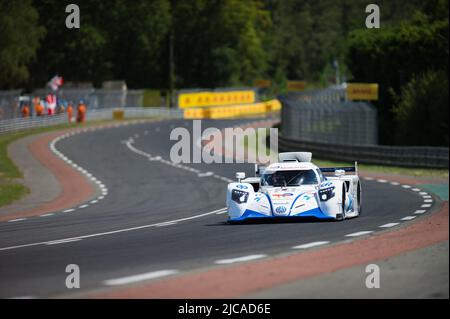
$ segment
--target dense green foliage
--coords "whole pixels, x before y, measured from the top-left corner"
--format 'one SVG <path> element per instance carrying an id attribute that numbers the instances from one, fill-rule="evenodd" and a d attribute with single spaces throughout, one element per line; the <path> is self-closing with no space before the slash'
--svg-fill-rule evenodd
<path id="1" fill-rule="evenodd" d="M 39 43 L 43 36 L 45 31 L 43 27 L 38 24 L 38 12 L 31 4 L 31 0 L 16 1 L 0 0 L 0 87 L 8 88 L 22 84 L 30 77 L 28 66 L 35 56 Z"/>
<path id="2" fill-rule="evenodd" d="M 81 13 L 81 29 L 69 29 L 65 28 L 66 6 L 74 1 L 62 0 L 33 0 L 16 1 L 0 0 L 0 43 L 1 57 L 0 88 L 7 88 L 15 86 L 42 87 L 50 77 L 57 73 L 63 75 L 66 80 L 81 81 L 92 81 L 97 85 L 106 80 L 123 79 L 133 88 L 169 88 L 170 47 L 173 46 L 173 61 L 176 87 L 206 87 L 251 85 L 256 78 L 269 78 L 281 83 L 287 79 L 299 79 L 326 84 L 335 74 L 331 66 L 334 59 L 340 62 L 342 74 L 349 76 L 345 62 L 347 39 L 353 30 L 365 29 L 366 8 L 367 0 L 207 0 L 110 0 L 106 1 L 86 0 L 76 1 Z M 437 6 L 428 4 L 439 0 L 427 1 L 427 6 L 418 0 L 380 0 L 382 28 L 410 19 L 415 12 L 433 12 Z M 365 30 L 372 34 L 374 30 Z"/>
<path id="3" fill-rule="evenodd" d="M 30 89 L 43 86 L 54 74 L 60 74 L 68 81 L 89 81 L 98 86 L 104 81 L 116 79 L 125 80 L 130 88 L 186 88 L 252 85 L 255 79 L 268 78 L 279 88 L 289 79 L 305 80 L 316 86 L 330 85 L 335 79 L 334 63 L 338 62 L 341 79 L 362 82 L 376 82 L 380 84 L 380 100 L 377 104 L 380 122 L 380 142 L 386 144 L 398 142 L 410 144 L 396 130 L 407 117 L 393 109 L 413 110 L 414 104 L 405 107 L 404 96 L 411 100 L 420 96 L 408 91 L 422 81 L 431 82 L 430 73 L 448 76 L 448 0 L 380 0 L 376 2 L 381 10 L 381 29 L 366 29 L 365 25 L 367 0 L 110 0 L 106 1 L 76 0 L 81 10 L 81 29 L 67 29 L 65 25 L 67 0 L 0 0 L 0 89 L 23 87 Z M 444 101 L 446 97 L 439 95 L 435 100 Z M 432 137 L 441 143 L 447 139 Z"/>
<path id="4" fill-rule="evenodd" d="M 406 85 L 402 89 L 398 104 L 394 109 L 396 124 L 396 142 L 402 145 L 406 145 L 449 146 L 448 129 L 449 106 L 448 75 L 443 71 L 428 71 L 425 74 L 415 77 Z"/>
<path id="5" fill-rule="evenodd" d="M 439 78 L 443 79 L 442 74 L 448 83 L 449 36 L 449 29 L 448 19 L 442 20 L 433 20 L 428 16 L 419 13 L 409 22 L 387 28 L 382 28 L 378 30 L 358 30 L 351 33 L 348 40 L 347 63 L 355 80 L 361 82 L 372 82 L 380 84 L 380 99 L 377 105 L 379 111 L 380 129 L 380 142 L 384 144 L 399 142 L 403 144 L 428 145 L 436 145 L 436 141 L 448 141 L 448 132 L 440 131 L 441 136 L 432 136 L 425 134 L 422 139 L 414 139 L 419 127 L 412 125 L 405 125 L 405 119 L 414 117 L 413 113 L 409 115 L 403 114 L 407 110 L 413 111 L 417 106 L 412 104 L 408 106 L 404 103 L 418 103 L 413 101 L 413 97 L 419 98 L 420 94 L 428 96 L 423 102 L 442 101 L 448 100 L 448 87 L 440 85 L 441 91 L 427 86 L 429 92 L 425 92 L 414 94 L 410 91 L 418 89 L 421 84 L 429 84 L 431 80 L 429 74 L 422 80 L 422 76 L 429 71 L 439 71 Z M 401 102 L 402 115 L 395 116 L 393 106 Z M 436 122 L 428 122 L 423 125 L 442 126 Z M 421 104 L 422 109 L 432 109 L 431 105 Z M 439 108 L 448 108 L 448 103 Z M 406 88 L 400 98 L 402 88 Z M 401 100 L 409 96 L 408 101 Z M 448 127 L 448 118 L 444 118 Z M 447 137 L 441 135 L 446 133 Z"/>

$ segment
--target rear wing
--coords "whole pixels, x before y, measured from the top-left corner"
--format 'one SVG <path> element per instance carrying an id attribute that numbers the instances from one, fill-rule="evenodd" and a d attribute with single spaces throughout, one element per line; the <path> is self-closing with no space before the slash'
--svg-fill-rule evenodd
<path id="1" fill-rule="evenodd" d="M 355 172 L 356 176 L 358 173 L 358 165 L 356 161 L 354 165 L 355 166 L 341 167 L 334 167 L 320 168 L 320 171 L 323 173 L 334 173 L 337 171 L 344 171 L 345 173 L 350 172 Z"/>

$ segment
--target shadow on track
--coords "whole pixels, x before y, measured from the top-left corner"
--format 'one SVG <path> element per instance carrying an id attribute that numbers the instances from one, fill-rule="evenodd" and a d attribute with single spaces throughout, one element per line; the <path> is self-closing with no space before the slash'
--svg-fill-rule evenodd
<path id="1" fill-rule="evenodd" d="M 338 222 L 334 219 L 323 219 L 311 217 L 312 218 L 306 217 L 289 217 L 285 218 L 279 217 L 281 218 L 268 218 L 270 219 L 262 218 L 257 218 L 251 219 L 251 218 L 241 221 L 224 221 L 212 224 L 208 224 L 205 226 L 225 226 L 250 225 L 273 224 L 292 224 L 319 223 L 323 223 Z"/>

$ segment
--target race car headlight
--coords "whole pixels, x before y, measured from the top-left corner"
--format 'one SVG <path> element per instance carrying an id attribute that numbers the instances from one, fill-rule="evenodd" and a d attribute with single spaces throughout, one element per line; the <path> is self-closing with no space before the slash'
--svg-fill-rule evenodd
<path id="1" fill-rule="evenodd" d="M 319 190 L 319 199 L 322 201 L 326 201 L 335 196 L 335 191 L 334 193 L 335 187 L 333 186 L 331 187 L 330 187 L 322 189 Z"/>
<path id="2" fill-rule="evenodd" d="M 233 189 L 232 192 L 231 196 L 232 200 L 240 204 L 245 203 L 247 202 L 249 195 L 249 193 L 244 191 Z"/>

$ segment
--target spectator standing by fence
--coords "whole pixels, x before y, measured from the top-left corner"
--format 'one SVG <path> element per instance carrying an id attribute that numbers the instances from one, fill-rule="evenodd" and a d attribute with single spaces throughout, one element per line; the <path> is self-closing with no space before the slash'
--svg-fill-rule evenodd
<path id="1" fill-rule="evenodd" d="M 77 122 L 82 123 L 85 121 L 86 113 L 87 109 L 86 106 L 83 101 L 80 101 L 78 105 L 77 112 Z"/>
<path id="2" fill-rule="evenodd" d="M 24 118 L 28 118 L 30 115 L 30 109 L 28 104 L 27 103 L 22 107 L 21 114 L 22 112 L 22 117 Z"/>
<path id="3" fill-rule="evenodd" d="M 44 107 L 40 99 L 38 98 L 36 98 L 35 101 L 35 105 L 34 107 L 36 116 L 42 116 L 44 112 Z"/>
<path id="4" fill-rule="evenodd" d="M 67 111 L 68 121 L 70 123 L 72 122 L 73 114 L 73 106 L 72 102 L 69 102 L 66 110 Z"/>

